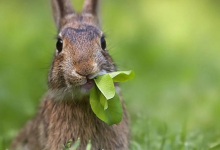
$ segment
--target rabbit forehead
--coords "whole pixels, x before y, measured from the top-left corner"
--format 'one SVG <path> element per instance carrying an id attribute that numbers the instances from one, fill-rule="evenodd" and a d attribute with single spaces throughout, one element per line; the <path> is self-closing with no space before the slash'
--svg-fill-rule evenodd
<path id="1" fill-rule="evenodd" d="M 88 42 L 93 40 L 93 39 L 101 36 L 101 32 L 96 28 L 90 25 L 80 25 L 78 28 L 68 27 L 64 29 L 61 33 L 61 36 L 69 41 L 73 44 L 77 42 Z"/>
<path id="2" fill-rule="evenodd" d="M 64 44 L 70 53 L 74 53 L 78 58 L 82 58 L 91 57 L 92 54 L 99 52 L 97 51 L 100 47 L 99 46 L 99 40 L 101 36 L 101 31 L 99 31 L 96 27 L 89 25 L 80 25 L 76 28 L 72 27 L 66 27 L 66 28 L 62 30 L 61 35 L 64 41 L 65 41 Z M 75 59 L 76 61 L 78 60 L 76 59 Z"/>

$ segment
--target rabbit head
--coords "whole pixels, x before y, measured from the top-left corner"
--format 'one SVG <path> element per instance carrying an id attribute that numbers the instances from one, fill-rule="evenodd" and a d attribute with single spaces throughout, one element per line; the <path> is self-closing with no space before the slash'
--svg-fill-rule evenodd
<path id="1" fill-rule="evenodd" d="M 98 75 L 109 72 L 115 71 L 115 66 L 111 58 L 106 49 L 106 42 L 103 33 L 100 28 L 100 23 L 98 15 L 98 0 L 85 0 L 81 14 L 76 14 L 71 4 L 70 0 L 51 0 L 53 12 L 53 15 L 56 25 L 58 31 L 55 55 L 53 61 L 49 74 L 48 81 L 48 86 L 53 96 L 62 99 L 69 96 L 75 97 L 76 96 L 83 96 L 87 94 L 94 84 L 92 79 Z"/>

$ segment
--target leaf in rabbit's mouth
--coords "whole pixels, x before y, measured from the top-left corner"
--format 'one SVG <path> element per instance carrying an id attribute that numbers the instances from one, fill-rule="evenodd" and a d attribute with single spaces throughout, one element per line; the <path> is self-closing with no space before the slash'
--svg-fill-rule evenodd
<path id="1" fill-rule="evenodd" d="M 129 80 L 133 78 L 135 72 L 131 71 L 119 71 L 117 72 L 113 72 L 98 76 L 94 79 L 95 83 L 95 85 L 92 89 L 90 95 L 90 101 L 91 107 L 93 111 L 99 119 L 103 121 L 109 125 L 117 124 L 118 123 L 122 120 L 123 114 L 121 103 L 120 99 L 118 95 L 115 91 L 114 82 L 124 82 Z"/>

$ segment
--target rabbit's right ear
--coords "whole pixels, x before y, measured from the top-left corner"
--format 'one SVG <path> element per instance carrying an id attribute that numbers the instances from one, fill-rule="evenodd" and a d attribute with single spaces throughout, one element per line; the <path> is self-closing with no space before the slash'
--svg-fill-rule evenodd
<path id="1" fill-rule="evenodd" d="M 63 22 L 65 22 L 65 17 L 69 15 L 74 13 L 74 9 L 73 8 L 70 0 L 51 0 L 51 2 L 53 13 L 53 17 L 57 27 L 58 31 L 60 30 L 62 23 Z"/>

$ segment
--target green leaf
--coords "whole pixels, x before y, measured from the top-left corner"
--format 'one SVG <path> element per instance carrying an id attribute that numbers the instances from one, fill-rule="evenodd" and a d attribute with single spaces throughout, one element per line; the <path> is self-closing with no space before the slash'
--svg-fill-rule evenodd
<path id="1" fill-rule="evenodd" d="M 95 80 L 94 78 L 94 80 L 97 86 L 102 93 L 106 98 L 107 100 L 113 98 L 115 95 L 115 90 L 113 81 L 109 74 L 106 74 L 98 76 Z"/>
<path id="2" fill-rule="evenodd" d="M 80 138 L 78 138 L 76 142 L 75 140 L 75 142 L 69 150 L 75 150 L 79 147 L 80 143 Z"/>
<path id="3" fill-rule="evenodd" d="M 109 125 L 111 125 L 119 123 L 122 119 L 122 108 L 120 100 L 118 95 L 116 93 L 115 96 L 113 98 L 108 100 L 108 107 L 105 111 L 104 108 L 100 102 L 99 98 L 101 93 L 95 86 L 91 91 L 90 98 L 90 104 L 93 111 L 99 119 L 103 121 Z"/>
<path id="4" fill-rule="evenodd" d="M 91 141 L 90 139 L 87 145 L 86 150 L 91 150 L 91 145 L 92 147 L 91 142 Z"/>
<path id="5" fill-rule="evenodd" d="M 124 82 L 129 80 L 133 78 L 135 72 L 131 71 L 117 71 L 119 72 L 114 72 L 102 75 L 99 76 L 94 79 L 96 86 L 91 90 L 90 97 L 90 104 L 93 111 L 99 119 L 110 125 L 119 123 L 122 119 L 122 114 L 123 116 L 121 103 L 118 95 L 115 93 L 114 82 Z"/>
<path id="6" fill-rule="evenodd" d="M 109 73 L 110 77 L 112 78 L 114 82 L 124 82 L 129 80 L 133 78 L 134 76 L 134 72 L 132 71 L 117 71 L 119 72 L 115 72 Z"/>
<path id="7" fill-rule="evenodd" d="M 115 94 L 115 95 L 112 99 L 108 100 L 108 109 L 104 112 L 108 113 L 110 119 L 111 117 L 112 119 L 111 118 L 112 122 L 110 125 L 120 123 L 122 119 L 123 115 L 123 113 L 120 99 L 118 95 L 119 94 Z"/>
<path id="8" fill-rule="evenodd" d="M 108 102 L 104 95 L 101 93 L 100 94 L 100 102 L 101 104 L 104 108 L 105 111 L 108 107 Z"/>
<path id="9" fill-rule="evenodd" d="M 63 147 L 64 150 L 67 150 L 71 147 L 72 139 L 70 139 Z"/>

